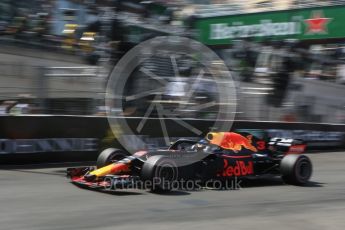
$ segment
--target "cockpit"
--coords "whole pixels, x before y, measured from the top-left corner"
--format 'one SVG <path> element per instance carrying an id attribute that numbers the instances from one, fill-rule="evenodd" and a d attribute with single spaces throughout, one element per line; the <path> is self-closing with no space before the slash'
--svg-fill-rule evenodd
<path id="1" fill-rule="evenodd" d="M 186 149 L 188 151 L 205 152 L 212 152 L 219 149 L 219 146 L 211 144 L 206 139 L 202 139 L 202 140 Z"/>

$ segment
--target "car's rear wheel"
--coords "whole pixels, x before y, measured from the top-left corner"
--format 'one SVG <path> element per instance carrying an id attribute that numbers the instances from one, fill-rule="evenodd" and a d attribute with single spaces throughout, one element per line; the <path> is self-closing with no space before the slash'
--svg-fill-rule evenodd
<path id="1" fill-rule="evenodd" d="M 113 148 L 109 148 L 104 150 L 103 150 L 97 159 L 97 168 L 101 168 L 116 162 L 125 158 L 129 155 L 123 151 L 119 149 Z"/>
<path id="2" fill-rule="evenodd" d="M 178 168 L 175 161 L 166 157 L 167 156 L 157 155 L 158 156 L 153 156 L 148 159 L 144 164 L 141 171 L 141 178 L 148 186 L 154 192 L 166 192 L 171 191 L 173 187 L 173 183 L 177 181 L 178 175 Z"/>
<path id="3" fill-rule="evenodd" d="M 307 183 L 311 177 L 312 173 L 312 164 L 310 160 L 307 156 L 302 155 L 290 154 L 291 155 L 286 155 L 282 160 L 280 165 L 280 169 L 282 176 L 283 181 L 288 184 L 299 185 L 303 185 Z"/>

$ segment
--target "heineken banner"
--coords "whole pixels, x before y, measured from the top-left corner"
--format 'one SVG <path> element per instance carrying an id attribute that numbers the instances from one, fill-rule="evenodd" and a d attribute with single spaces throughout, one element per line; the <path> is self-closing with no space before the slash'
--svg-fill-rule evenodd
<path id="1" fill-rule="evenodd" d="M 345 38 L 345 6 L 341 6 L 323 7 L 303 9 L 256 13 L 236 15 L 212 17 L 199 17 L 196 22 L 196 28 L 198 32 L 198 39 L 205 44 L 210 45 L 223 45 L 230 44 L 232 40 L 238 39 L 251 38 L 258 40 L 268 38 L 277 40 L 291 38 L 301 40 L 317 39 L 340 38 Z"/>

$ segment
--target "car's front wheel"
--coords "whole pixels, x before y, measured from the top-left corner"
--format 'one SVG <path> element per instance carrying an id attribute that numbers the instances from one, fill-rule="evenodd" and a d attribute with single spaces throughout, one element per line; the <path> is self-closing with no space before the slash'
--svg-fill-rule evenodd
<path id="1" fill-rule="evenodd" d="M 141 171 L 141 179 L 146 182 L 153 192 L 167 192 L 173 189 L 173 183 L 177 181 L 178 175 L 178 168 L 175 161 L 164 156 L 160 155 L 156 155 L 149 158 L 144 164 Z"/>
<path id="2" fill-rule="evenodd" d="M 97 159 L 97 168 L 101 168 L 116 162 L 125 158 L 129 155 L 125 152 L 119 149 L 113 148 L 109 148 L 104 150 L 100 153 L 100 154 Z"/>

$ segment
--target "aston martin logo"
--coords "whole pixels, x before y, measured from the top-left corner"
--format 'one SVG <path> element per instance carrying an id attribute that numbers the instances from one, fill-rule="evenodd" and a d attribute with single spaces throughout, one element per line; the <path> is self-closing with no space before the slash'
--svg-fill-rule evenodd
<path id="1" fill-rule="evenodd" d="M 322 11 L 313 11 L 311 14 L 311 15 L 310 19 L 306 19 L 305 22 L 307 26 L 306 30 L 306 34 L 327 34 L 328 32 L 327 26 L 331 21 L 333 19 L 325 17 Z"/>

